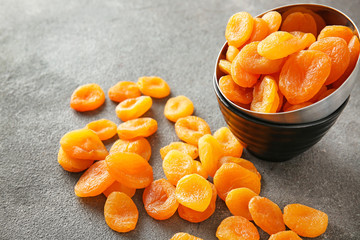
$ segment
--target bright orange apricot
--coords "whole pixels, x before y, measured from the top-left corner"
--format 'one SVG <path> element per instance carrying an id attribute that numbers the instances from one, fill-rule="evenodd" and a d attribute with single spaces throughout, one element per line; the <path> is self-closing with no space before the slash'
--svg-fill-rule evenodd
<path id="1" fill-rule="evenodd" d="M 121 102 L 129 98 L 135 98 L 141 96 L 141 93 L 136 83 L 127 81 L 120 81 L 109 89 L 108 94 L 109 98 L 113 101 L 117 102 Z"/>
<path id="2" fill-rule="evenodd" d="M 267 22 L 264 19 L 260 18 L 254 18 L 254 24 L 252 32 L 250 36 L 250 37 L 246 43 L 250 43 L 256 41 L 260 41 L 264 39 L 269 33 L 269 26 Z"/>
<path id="3" fill-rule="evenodd" d="M 219 68 L 223 73 L 227 74 L 231 74 L 231 62 L 227 61 L 228 60 L 221 59 L 219 62 Z"/>
<path id="4" fill-rule="evenodd" d="M 225 202 L 230 212 L 235 216 L 240 216 L 244 217 L 249 220 L 252 220 L 251 213 L 250 215 L 248 204 L 249 206 L 249 202 L 254 196 L 258 195 L 251 190 L 247 188 L 237 188 L 232 190 L 228 193 L 226 197 Z"/>
<path id="5" fill-rule="evenodd" d="M 240 157 L 241 157 L 243 151 L 243 147 L 236 137 L 233 134 L 230 130 L 230 129 L 226 127 L 221 127 L 223 128 L 218 129 L 213 135 L 215 139 L 219 142 L 222 147 L 223 151 L 223 155 L 227 156 Z"/>
<path id="6" fill-rule="evenodd" d="M 227 98 L 231 101 L 236 103 L 247 104 L 251 103 L 253 96 L 252 97 L 252 92 L 253 92 L 251 88 L 247 88 L 241 87 L 233 81 L 231 75 L 226 75 L 222 77 L 221 77 L 219 81 L 219 87 L 221 91 L 225 96 Z"/>
<path id="7" fill-rule="evenodd" d="M 282 18 L 281 14 L 280 14 L 276 11 L 272 11 L 265 13 L 262 17 L 262 19 L 266 21 L 268 25 L 269 30 L 268 34 L 270 34 L 274 32 L 278 31 L 282 22 Z"/>
<path id="8" fill-rule="evenodd" d="M 142 93 L 145 95 L 155 98 L 163 98 L 169 95 L 170 93 L 170 88 L 166 81 L 159 77 L 153 76 L 149 76 L 151 77 L 140 77 L 138 80 L 137 85 Z"/>
<path id="9" fill-rule="evenodd" d="M 225 218 L 218 227 L 216 233 L 216 237 L 220 240 L 259 240 L 260 238 L 257 228 L 250 221 L 243 217 L 239 216 L 230 216 L 232 217 Z"/>
<path id="10" fill-rule="evenodd" d="M 275 234 L 272 234 L 268 240 L 302 240 L 295 232 L 291 231 L 282 231 Z"/>
<path id="11" fill-rule="evenodd" d="M 147 137 L 153 134 L 157 131 L 158 125 L 157 126 L 157 121 L 151 118 L 137 118 L 120 124 L 117 129 L 118 134 L 120 139 L 133 139 L 139 137 Z"/>
<path id="12" fill-rule="evenodd" d="M 189 116 L 178 119 L 175 124 L 175 131 L 177 135 L 179 138 L 187 143 L 197 146 L 198 145 L 198 141 L 203 135 L 207 134 L 211 134 L 211 131 L 209 126 L 206 122 L 206 121 L 199 117 L 195 116 Z"/>
<path id="13" fill-rule="evenodd" d="M 347 44 L 349 43 L 351 39 L 354 35 L 353 31 L 348 27 L 339 25 L 330 25 L 332 26 L 327 26 L 323 28 L 318 36 L 318 40 L 323 39 L 329 37 L 337 37 L 341 38 L 345 40 Z"/>
<path id="14" fill-rule="evenodd" d="M 164 172 L 166 177 L 171 184 L 176 185 L 181 178 L 189 174 L 196 172 L 196 167 L 194 164 L 194 160 L 188 155 L 184 153 L 177 150 L 171 150 L 165 157 L 162 164 L 163 170 Z"/>
<path id="15" fill-rule="evenodd" d="M 184 153 L 189 155 L 192 159 L 196 159 L 198 156 L 198 149 L 196 146 L 182 142 L 173 142 L 168 145 L 161 148 L 160 151 L 161 158 L 164 159 L 167 154 L 172 150 L 177 150 Z"/>
<path id="16" fill-rule="evenodd" d="M 152 105 L 152 101 L 151 97 L 147 96 L 141 96 L 139 97 L 126 99 L 118 104 L 115 110 L 117 115 L 122 121 L 126 121 L 138 118 L 144 114 L 150 109 Z"/>
<path id="17" fill-rule="evenodd" d="M 285 31 L 289 32 L 296 31 L 300 31 L 306 33 L 312 33 L 315 37 L 317 34 L 317 25 L 315 19 L 310 14 L 306 13 L 299 12 L 296 12 L 289 14 L 284 20 L 281 27 L 281 31 Z"/>
<path id="18" fill-rule="evenodd" d="M 95 160 L 103 160 L 109 154 L 103 143 L 95 132 L 89 129 L 78 129 L 80 130 L 75 130 L 67 133 L 61 138 L 60 143 L 62 148 L 70 157 L 78 159 Z"/>
<path id="19" fill-rule="evenodd" d="M 180 233 L 177 233 L 174 235 L 173 236 L 170 240 L 203 240 L 203 239 L 196 237 L 187 233 L 182 232 L 178 232 Z"/>
<path id="20" fill-rule="evenodd" d="M 99 85 L 94 83 L 90 83 L 92 84 L 87 84 L 80 86 L 76 89 L 74 91 L 71 97 L 70 106 L 75 110 L 81 112 L 94 110 L 100 107 L 105 101 L 105 95 L 103 91 Z"/>
<path id="21" fill-rule="evenodd" d="M 113 192 L 122 192 L 126 194 L 130 197 L 133 197 L 136 191 L 136 189 L 134 188 L 130 188 L 124 185 L 117 181 L 116 181 L 111 185 L 107 188 L 107 189 L 103 191 L 103 194 L 107 197 Z"/>
<path id="22" fill-rule="evenodd" d="M 254 173 L 261 179 L 261 175 L 260 174 L 257 170 L 253 163 L 245 159 L 236 157 L 229 156 L 225 156 L 220 158 L 218 164 L 218 168 L 220 168 L 223 164 L 228 163 L 235 163 L 249 170 Z"/>
<path id="23" fill-rule="evenodd" d="M 83 171 L 88 168 L 93 164 L 94 160 L 90 160 L 78 159 L 70 157 L 69 155 L 65 153 L 61 147 L 59 149 L 57 160 L 58 158 L 58 163 L 62 166 L 64 170 L 71 172 L 79 172 Z"/>
<path id="24" fill-rule="evenodd" d="M 230 17 L 229 21 L 228 21 L 225 33 L 225 37 L 229 44 L 230 45 L 238 48 L 250 38 L 251 33 L 253 29 L 254 22 L 253 18 L 249 13 L 245 12 L 239 12 Z"/>
<path id="25" fill-rule="evenodd" d="M 269 75 L 266 75 L 265 77 L 254 86 L 253 95 L 253 100 L 250 107 L 250 110 L 258 112 L 267 113 L 272 113 L 276 112 L 277 109 L 279 104 L 278 87 L 276 82 L 274 78 Z"/>
<path id="26" fill-rule="evenodd" d="M 116 135 L 117 131 L 117 125 L 113 122 L 109 120 L 105 119 L 101 119 L 88 123 L 86 126 L 86 128 L 92 130 L 97 134 L 101 141 L 102 140 L 106 140 L 111 138 Z"/>
<path id="27" fill-rule="evenodd" d="M 170 98 L 166 103 L 164 109 L 164 114 L 167 119 L 173 122 L 175 122 L 180 118 L 192 115 L 194 110 L 194 106 L 191 100 L 188 98 L 184 96 L 181 95 L 173 98 Z"/>
<path id="28" fill-rule="evenodd" d="M 109 153 L 110 154 L 117 152 L 128 152 L 135 153 L 141 156 L 146 160 L 149 161 L 152 152 L 151 150 L 151 146 L 147 139 L 141 137 L 131 140 L 126 140 L 120 139 L 115 142 L 112 146 Z"/>
<path id="29" fill-rule="evenodd" d="M 229 45 L 226 53 L 226 60 L 229 60 L 227 61 L 232 62 L 235 58 L 238 53 L 239 53 L 239 49 L 233 46 Z"/>
<path id="30" fill-rule="evenodd" d="M 261 76 L 258 74 L 253 74 L 246 71 L 242 68 L 240 63 L 241 61 L 241 59 L 240 52 L 235 58 L 232 63 L 231 66 L 231 76 L 233 81 L 238 85 L 245 88 L 250 88 L 254 86 L 257 83 L 258 79 Z"/>
<path id="31" fill-rule="evenodd" d="M 204 169 L 207 173 L 209 176 L 213 177 L 217 169 L 219 159 L 223 156 L 223 148 L 220 144 L 216 138 L 209 134 L 206 134 L 200 138 L 198 142 L 199 152 L 199 158 Z"/>

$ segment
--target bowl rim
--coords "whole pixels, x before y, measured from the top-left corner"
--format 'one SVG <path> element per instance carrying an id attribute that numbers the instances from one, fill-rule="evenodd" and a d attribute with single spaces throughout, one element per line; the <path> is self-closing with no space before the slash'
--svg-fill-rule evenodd
<path id="1" fill-rule="evenodd" d="M 247 115 L 260 120 L 273 123 L 288 124 L 303 124 L 301 123 L 293 123 L 272 121 L 267 118 L 263 118 L 251 115 L 252 113 L 261 116 L 274 116 L 272 115 L 280 116 L 284 116 L 289 115 L 292 113 L 299 112 L 319 105 L 332 95 L 336 93 L 341 91 L 344 87 L 345 83 L 354 75 L 359 67 L 360 63 L 360 57 L 358 57 L 355 67 L 351 73 L 341 85 L 332 93 L 326 97 L 308 106 L 298 109 L 286 112 L 269 113 L 265 113 L 257 112 L 239 106 L 230 100 L 224 95 L 220 89 L 219 84 L 219 80 L 217 77 L 217 71 L 219 62 L 222 58 L 220 57 L 223 55 L 224 49 L 228 47 L 227 41 L 225 41 L 220 50 L 217 56 L 215 64 L 215 69 L 213 77 L 214 83 L 214 88 L 217 88 L 222 96 L 228 103 L 229 105 Z M 304 7 L 308 6 L 319 7 L 324 7 L 332 10 L 339 13 L 347 19 L 351 23 L 354 28 L 354 35 L 357 35 L 359 39 L 359 31 L 356 25 L 352 19 L 343 12 L 331 6 L 325 4 L 309 3 L 299 3 L 295 4 L 287 4 L 272 8 L 261 13 L 255 17 L 262 17 L 265 13 L 288 7 Z M 346 99 L 350 99 L 348 95 Z"/>

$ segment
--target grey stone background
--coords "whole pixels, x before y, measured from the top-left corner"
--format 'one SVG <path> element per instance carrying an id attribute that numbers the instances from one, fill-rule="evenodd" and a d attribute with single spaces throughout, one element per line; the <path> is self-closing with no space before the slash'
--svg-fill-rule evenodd
<path id="1" fill-rule="evenodd" d="M 74 195 L 73 188 L 80 175 L 64 171 L 57 163 L 57 153 L 61 136 L 71 130 L 84 127 L 88 122 L 101 118 L 107 118 L 119 123 L 114 111 L 116 104 L 107 99 L 105 105 L 93 112 L 79 113 L 70 109 L 69 102 L 72 91 L 80 85 L 92 82 L 97 83 L 106 91 L 119 80 L 136 81 L 138 77 L 145 75 L 159 75 L 167 81 L 173 90 L 171 96 L 185 95 L 192 99 L 196 108 L 195 114 L 205 119 L 213 131 L 225 125 L 219 110 L 212 86 L 212 79 L 215 59 L 224 41 L 224 31 L 228 18 L 237 11 L 248 11 L 254 16 L 268 9 L 282 5 L 285 1 L 277 0 L 270 1 L 236 0 L 229 1 L 209 0 L 194 1 L 190 0 L 119 1 L 111 0 L 98 1 L 32 0 L 0 0 L 0 7 L 0 170 L 0 239 L 169 239 L 175 232 L 184 231 L 206 239 L 215 239 L 216 229 L 222 219 L 230 215 L 224 203 L 218 199 L 216 213 L 205 222 L 193 224 L 180 219 L 177 214 L 165 221 L 156 221 L 146 214 L 141 200 L 142 190 L 138 190 L 133 198 L 140 212 L 138 224 L 135 230 L 126 234 L 119 234 L 109 229 L 104 220 L 103 214 L 104 196 L 80 199 Z M 275 202 L 282 208 L 288 203 L 300 203 L 325 211 L 329 216 L 329 225 L 326 233 L 315 239 L 360 239 L 360 164 L 360 121 L 359 117 L 360 101 L 360 85 L 356 84 L 349 103 L 335 125 L 322 140 L 311 149 L 300 156 L 284 163 L 273 163 L 260 160 L 245 152 L 243 157 L 252 161 L 262 175 L 262 194 Z M 163 108 L 167 99 L 154 100 L 153 108 L 145 115 L 153 117 L 159 122 L 159 131 L 149 138 L 153 152 L 150 162 L 154 169 L 154 179 L 164 177 L 159 148 L 177 139 L 172 124 L 163 117 Z M 360 0 L 338 1 L 315 1 L 333 6 L 345 12 L 359 25 L 360 21 Z M 108 149 L 116 138 L 106 141 Z M 262 240 L 269 236 L 260 230 Z"/>

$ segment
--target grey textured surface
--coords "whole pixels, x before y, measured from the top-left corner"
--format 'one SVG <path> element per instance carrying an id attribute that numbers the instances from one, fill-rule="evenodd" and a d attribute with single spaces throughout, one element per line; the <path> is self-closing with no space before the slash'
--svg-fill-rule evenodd
<path id="1" fill-rule="evenodd" d="M 142 190 L 138 190 L 133 198 L 141 214 L 135 231 L 125 234 L 119 234 L 109 229 L 105 223 L 103 215 L 104 196 L 80 199 L 74 195 L 73 188 L 80 175 L 64 171 L 57 163 L 57 153 L 61 136 L 68 131 L 83 127 L 88 122 L 105 117 L 120 124 L 114 112 L 116 104 L 107 99 L 105 105 L 94 112 L 78 113 L 70 109 L 69 102 L 72 91 L 79 85 L 91 82 L 98 83 L 105 91 L 119 80 L 135 81 L 141 75 L 158 75 L 164 78 L 172 88 L 172 96 L 185 95 L 193 100 L 196 110 L 195 114 L 205 119 L 213 131 L 225 125 L 219 110 L 212 86 L 214 62 L 224 39 L 223 35 L 228 18 L 236 11 L 248 11 L 254 16 L 267 9 L 283 5 L 281 0 L 266 1 L 235 0 L 229 1 L 170 1 L 166 0 L 146 1 L 118 1 L 112 0 L 92 1 L 0 0 L 0 131 L 0 239 L 169 239 L 175 232 L 184 231 L 206 239 L 215 239 L 215 231 L 221 220 L 230 215 L 224 203 L 218 199 L 216 213 L 205 222 L 198 224 L 187 223 L 176 215 L 165 221 L 156 221 L 145 213 L 141 200 Z M 272 163 L 259 160 L 245 152 L 243 156 L 254 163 L 262 175 L 262 194 L 277 203 L 281 208 L 290 203 L 301 203 L 325 211 L 329 216 L 329 225 L 326 233 L 316 239 L 360 239 L 360 165 L 359 161 L 360 149 L 360 85 L 356 84 L 348 105 L 335 125 L 321 141 L 311 149 L 297 158 L 281 163 Z M 159 123 L 159 131 L 149 138 L 154 152 L 150 161 L 154 169 L 154 179 L 163 177 L 159 148 L 177 139 L 172 124 L 164 118 L 162 112 L 166 99 L 155 100 L 152 109 L 145 115 L 154 117 Z M 335 7 L 345 12 L 359 25 L 360 0 L 342 1 L 318 1 Z M 260 230 L 262 239 L 267 239 L 268 235 Z M 116 138 L 106 142 L 108 149 Z"/>

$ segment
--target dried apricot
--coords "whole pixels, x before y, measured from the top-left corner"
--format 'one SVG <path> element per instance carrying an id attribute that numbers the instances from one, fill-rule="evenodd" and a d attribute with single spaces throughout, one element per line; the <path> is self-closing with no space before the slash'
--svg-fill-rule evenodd
<path id="1" fill-rule="evenodd" d="M 248 207 L 250 199 L 258 195 L 251 190 L 247 188 L 237 188 L 232 190 L 228 193 L 226 197 L 225 202 L 230 212 L 235 216 L 240 216 L 244 217 L 249 220 L 253 220 L 249 211 L 249 207 Z"/>
<path id="2" fill-rule="evenodd" d="M 171 183 L 164 179 L 159 179 L 154 181 L 147 187 L 145 189 L 143 193 L 143 201 L 146 212 L 153 218 L 159 220 L 164 220 L 170 218 L 176 211 L 179 205 L 176 199 L 175 194 L 175 187 Z"/>
<path id="3" fill-rule="evenodd" d="M 117 132 L 117 125 L 113 122 L 109 120 L 105 119 L 101 119 L 88 123 L 86 126 L 87 129 L 91 129 L 92 130 L 97 134 L 101 141 L 102 140 L 106 140 L 112 138 Z"/>
<path id="4" fill-rule="evenodd" d="M 212 190 L 212 195 L 210 203 L 206 210 L 202 212 L 196 211 L 184 206 L 180 204 L 178 208 L 178 213 L 181 218 L 190 222 L 194 223 L 198 223 L 206 220 L 207 219 L 215 212 L 216 206 L 217 193 L 216 189 L 214 185 L 210 183 Z"/>
<path id="5" fill-rule="evenodd" d="M 131 82 L 127 81 L 121 81 L 117 83 L 108 90 L 108 95 L 111 100 L 117 102 L 121 102 L 129 98 L 135 98 L 141 96 L 141 93 L 136 83 Z"/>
<path id="6" fill-rule="evenodd" d="M 293 105 L 287 106 L 289 107 L 284 108 L 284 112 L 287 112 L 296 110 L 312 105 L 313 103 L 309 101 L 305 102 L 299 104 Z"/>
<path id="7" fill-rule="evenodd" d="M 118 104 L 115 110 L 117 115 L 122 121 L 126 121 L 130 120 L 135 119 L 141 116 L 145 113 L 150 109 L 152 105 L 152 101 L 151 97 L 147 96 L 139 96 L 139 97 L 127 99 Z"/>
<path id="8" fill-rule="evenodd" d="M 229 156 L 225 156 L 221 158 L 220 157 L 218 164 L 218 168 L 220 168 L 223 164 L 228 163 L 235 163 L 249 170 L 254 173 L 261 179 L 261 175 L 260 174 L 257 170 L 253 163 L 245 159 L 236 157 Z"/>
<path id="9" fill-rule="evenodd" d="M 257 81 L 260 76 L 259 74 L 253 74 L 246 71 L 242 68 L 240 63 L 241 61 L 240 52 L 235 58 L 232 63 L 231 66 L 231 76 L 233 81 L 238 85 L 245 88 L 250 88 L 254 86 L 252 85 L 255 85 Z"/>
<path id="10" fill-rule="evenodd" d="M 209 126 L 206 122 L 206 121 L 199 117 L 195 116 L 189 116 L 178 119 L 175 124 L 175 131 L 177 135 L 179 138 L 187 143 L 197 146 L 198 145 L 198 141 L 203 135 L 207 134 L 211 134 L 211 131 Z"/>
<path id="11" fill-rule="evenodd" d="M 302 37 L 297 37 L 290 33 L 282 31 L 278 31 L 273 33 L 268 36 L 258 44 L 257 50 L 260 55 L 264 57 L 272 60 L 279 59 L 289 56 L 289 55 L 304 49 L 310 45 L 310 44 L 316 40 L 313 34 L 309 33 L 304 34 Z"/>
<path id="12" fill-rule="evenodd" d="M 122 192 L 126 194 L 130 197 L 133 197 L 136 191 L 136 189 L 134 188 L 130 188 L 124 185 L 117 181 L 116 181 L 111 185 L 107 188 L 107 189 L 103 191 L 103 194 L 107 197 L 113 192 Z"/>
<path id="13" fill-rule="evenodd" d="M 164 114 L 167 119 L 173 122 L 175 122 L 180 118 L 192 115 L 192 114 L 194 110 L 194 106 L 191 100 L 188 98 L 184 96 L 181 95 L 173 98 L 170 98 L 166 103 L 164 109 Z"/>
<path id="14" fill-rule="evenodd" d="M 225 163 L 219 168 L 215 174 L 213 181 L 218 193 L 219 197 L 224 200 L 226 199 L 226 195 L 232 190 L 236 188 L 246 187 L 258 194 L 260 193 L 261 184 L 259 178 L 256 174 L 249 170 L 235 163 Z"/>
<path id="15" fill-rule="evenodd" d="M 196 173 L 205 178 L 206 180 L 208 177 L 208 175 L 206 171 L 200 161 L 194 160 L 193 159 L 194 169 L 195 169 L 194 173 Z"/>
<path id="16" fill-rule="evenodd" d="M 264 57 L 260 55 L 257 51 L 257 49 L 259 42 L 255 41 L 244 46 L 238 55 L 240 59 L 239 58 L 239 63 L 242 69 L 243 69 L 247 72 L 254 74 L 271 74 L 280 71 L 284 61 L 284 59 L 279 59 L 271 60 Z"/>
<path id="17" fill-rule="evenodd" d="M 182 232 L 178 232 L 180 233 L 177 233 L 174 235 L 173 236 L 170 240 L 203 240 L 203 239 L 196 237 L 187 233 Z"/>
<path id="18" fill-rule="evenodd" d="M 284 207 L 284 214 L 283 218 L 286 225 L 288 227 L 299 235 L 305 237 L 309 237 L 313 238 L 319 236 L 325 232 L 328 224 L 328 216 L 323 212 L 313 208 L 300 204 L 290 204 Z"/>
<path id="19" fill-rule="evenodd" d="M 260 238 L 257 228 L 250 221 L 243 217 L 239 216 L 232 216 L 224 219 L 220 224 L 217 229 L 216 233 L 216 237 L 220 240 L 259 240 Z"/>
<path id="20" fill-rule="evenodd" d="M 310 45 L 316 41 L 316 39 L 314 35 L 309 33 L 305 33 L 300 31 L 293 31 L 289 33 L 293 34 L 292 35 L 300 39 L 302 38 L 305 39 L 304 44 L 305 47 L 303 48 L 308 48 Z"/>
<path id="21" fill-rule="evenodd" d="M 118 134 L 120 139 L 133 139 L 139 137 L 147 137 L 155 133 L 157 130 L 158 124 L 157 126 L 157 121 L 151 118 L 137 118 L 120 124 L 117 129 Z"/>
<path id="22" fill-rule="evenodd" d="M 279 104 L 278 87 L 276 82 L 274 78 L 269 75 L 267 75 L 259 82 L 254 86 L 253 93 L 253 100 L 250 107 L 250 110 L 258 112 L 267 113 L 272 113 L 276 112 L 277 109 Z"/>
<path id="23" fill-rule="evenodd" d="M 323 85 L 320 89 L 316 94 L 316 95 L 309 100 L 309 102 L 313 102 L 313 103 L 317 101 L 318 101 L 319 97 L 325 92 L 327 91 L 327 89 L 326 85 Z"/>
<path id="24" fill-rule="evenodd" d="M 219 142 L 222 147 L 223 151 L 223 155 L 227 156 L 240 157 L 241 157 L 243 151 L 243 147 L 236 137 L 233 134 L 227 127 L 223 127 L 219 129 L 213 134 L 213 135 L 215 139 Z"/>
<path id="25" fill-rule="evenodd" d="M 282 93 L 290 104 L 299 104 L 310 100 L 321 88 L 330 74 L 331 66 L 331 60 L 329 56 L 321 51 L 311 50 L 304 50 L 290 56 L 282 68 L 279 79 L 279 88 Z"/>
<path id="26" fill-rule="evenodd" d="M 117 152 L 107 156 L 105 161 L 106 161 L 107 168 L 112 177 L 114 178 L 122 184 L 128 187 L 137 189 L 144 188 L 151 184 L 153 180 L 153 172 L 152 168 L 146 160 L 139 155 L 135 153 L 129 153 Z"/>
<path id="27" fill-rule="evenodd" d="M 227 98 L 231 101 L 236 103 L 247 104 L 251 103 L 253 96 L 252 97 L 252 92 L 253 92 L 251 88 L 247 88 L 241 87 L 233 81 L 231 75 L 226 75 L 222 77 L 221 77 L 219 81 L 219 87 L 221 91 L 225 96 Z"/>
<path id="28" fill-rule="evenodd" d="M 350 61 L 350 53 L 346 43 L 343 39 L 336 37 L 325 37 L 327 38 L 320 39 L 312 44 L 309 48 L 311 50 L 317 50 L 323 52 L 329 56 L 331 60 L 331 69 L 329 77 L 326 80 L 325 85 L 328 85 L 336 81 L 344 73 L 348 66 Z"/>
<path id="29" fill-rule="evenodd" d="M 191 174 L 183 177 L 178 181 L 175 192 L 177 201 L 182 205 L 196 211 L 203 212 L 207 209 L 210 204 L 212 196 L 212 188 L 210 183 L 204 178 L 197 174 Z"/>
<path id="30" fill-rule="evenodd" d="M 172 150 L 177 150 L 184 153 L 189 155 L 192 159 L 196 159 L 198 156 L 198 149 L 196 146 L 189 144 L 181 142 L 173 142 L 168 145 L 160 149 L 160 154 L 162 159 L 164 159 L 168 152 L 169 152 Z"/>
<path id="31" fill-rule="evenodd" d="M 166 177 L 171 184 L 176 185 L 181 178 L 189 174 L 195 173 L 196 169 L 194 163 L 194 161 L 188 154 L 181 152 L 177 150 L 171 150 L 164 158 L 162 165 L 163 169 L 164 172 Z"/>
<path id="32" fill-rule="evenodd" d="M 151 148 L 150 144 L 147 139 L 140 137 L 142 138 L 138 138 L 131 140 L 126 140 L 120 139 L 115 142 L 112 146 L 110 150 L 109 154 L 112 154 L 116 152 L 128 152 L 135 153 L 141 156 L 146 160 L 149 161 L 149 160 L 151 156 Z"/>
<path id="33" fill-rule="evenodd" d="M 350 54 L 350 59 L 349 64 L 345 72 L 339 79 L 335 81 L 332 85 L 333 88 L 337 88 L 341 86 L 344 81 L 348 78 L 354 69 L 356 65 L 359 56 L 360 48 L 360 43 L 358 37 L 355 35 L 354 35 L 348 44 L 348 46 Z"/>
<path id="34" fill-rule="evenodd" d="M 147 77 L 140 77 L 138 80 L 137 85 L 142 93 L 145 95 L 155 98 L 163 98 L 169 95 L 170 93 L 170 88 L 166 81 L 159 77 L 154 76 L 151 76 Z"/>
<path id="35" fill-rule="evenodd" d="M 223 148 L 220 144 L 216 138 L 209 134 L 206 134 L 200 138 L 198 142 L 199 152 L 199 158 L 204 169 L 207 173 L 209 176 L 213 177 L 217 169 L 219 159 L 223 156 Z"/>
<path id="36" fill-rule="evenodd" d="M 106 164 L 104 160 L 93 163 L 87 171 L 85 171 L 78 181 L 74 188 L 75 194 L 79 197 L 88 197 L 95 196 L 99 195 L 111 185 L 115 182 L 115 179 L 111 176 L 107 170 Z"/>
<path id="37" fill-rule="evenodd" d="M 113 230 L 119 232 L 128 232 L 135 229 L 138 219 L 139 214 L 136 206 L 130 197 L 124 193 L 120 192 L 112 192 L 108 197 L 105 203 L 104 210 L 104 214 L 105 220 L 108 226 Z"/>
<path id="38" fill-rule="evenodd" d="M 323 39 L 329 37 L 338 37 L 344 39 L 346 42 L 348 44 L 353 36 L 354 36 L 353 32 L 349 27 L 338 25 L 330 25 L 332 26 L 327 26 L 323 28 L 318 36 L 318 40 Z"/>
<path id="39" fill-rule="evenodd" d="M 257 226 L 258 226 L 270 235 L 285 230 L 285 225 L 283 219 L 283 215 L 281 210 L 278 205 L 273 202 L 265 197 L 255 196 L 250 200 L 248 205 L 251 216 Z"/>
<path id="40" fill-rule="evenodd" d="M 271 11 L 266 13 L 262 16 L 262 19 L 266 21 L 268 25 L 269 30 L 268 34 L 278 31 L 282 22 L 282 15 L 275 11 Z"/>
<path id="41" fill-rule="evenodd" d="M 306 33 L 312 33 L 315 37 L 317 34 L 317 25 L 314 18 L 309 14 L 307 13 L 298 12 L 294 12 L 294 13 L 289 14 L 284 20 L 281 27 L 281 31 L 285 31 L 289 32 L 296 31 L 300 31 Z"/>
<path id="42" fill-rule="evenodd" d="M 291 231 L 282 231 L 275 234 L 272 234 L 268 240 L 301 240 L 301 239 L 295 232 Z"/>
<path id="43" fill-rule="evenodd" d="M 269 33 L 269 26 L 267 22 L 264 19 L 260 18 L 254 18 L 254 23 L 252 32 L 250 36 L 250 37 L 246 43 L 250 43 L 256 41 L 260 41 L 264 39 Z"/>
<path id="44" fill-rule="evenodd" d="M 253 29 L 254 22 L 253 18 L 249 13 L 245 12 L 239 12 L 230 17 L 229 21 L 228 21 L 225 33 L 225 37 L 229 45 L 233 46 L 238 48 L 239 47 L 249 39 Z"/>
<path id="45" fill-rule="evenodd" d="M 70 157 L 79 159 L 94 160 L 103 160 L 109 154 L 103 143 L 95 132 L 89 129 L 78 129 L 80 130 L 75 130 L 67 133 L 61 138 L 60 143 L 62 148 Z"/>
<path id="46" fill-rule="evenodd" d="M 57 160 L 58 158 L 58 163 L 62 166 L 64 170 L 71 172 L 79 172 L 83 171 L 88 168 L 93 164 L 94 160 L 90 160 L 78 159 L 70 157 L 69 155 L 65 153 L 61 147 L 59 149 Z"/>
<path id="47" fill-rule="evenodd" d="M 233 46 L 229 45 L 226 53 L 226 60 L 229 60 L 227 61 L 232 62 L 235 58 L 239 52 L 239 49 Z"/>
<path id="48" fill-rule="evenodd" d="M 87 84 L 80 86 L 76 89 L 74 91 L 72 94 L 70 104 L 71 108 L 72 108 L 77 111 L 81 112 L 94 110 L 100 107 L 105 101 L 105 95 L 103 91 L 99 85 L 94 83 L 90 83 L 92 84 Z"/>
<path id="49" fill-rule="evenodd" d="M 219 68 L 223 73 L 227 74 L 231 74 L 231 62 L 227 61 L 228 60 L 221 59 L 219 62 Z"/>

